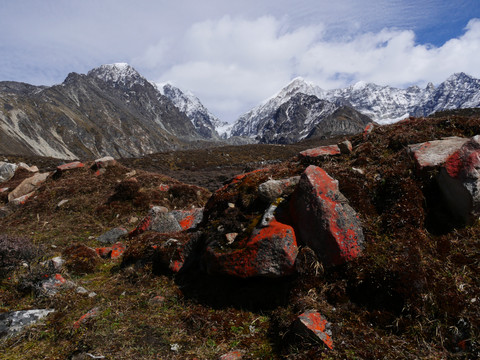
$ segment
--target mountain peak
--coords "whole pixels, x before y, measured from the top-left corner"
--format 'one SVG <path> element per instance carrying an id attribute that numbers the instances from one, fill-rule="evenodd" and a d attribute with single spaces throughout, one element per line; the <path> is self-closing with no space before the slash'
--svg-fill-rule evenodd
<path id="1" fill-rule="evenodd" d="M 139 82 L 143 84 L 145 80 L 132 66 L 126 63 L 115 63 L 111 64 L 105 64 L 93 69 L 88 72 L 87 76 L 92 76 L 107 82 L 119 83 L 123 84 L 130 83 L 137 83 Z"/>
<path id="2" fill-rule="evenodd" d="M 466 81 L 464 80 L 471 81 L 475 79 L 471 76 L 463 72 L 458 72 L 460 73 L 455 73 L 449 77 L 446 81 L 448 82 L 457 81 Z"/>

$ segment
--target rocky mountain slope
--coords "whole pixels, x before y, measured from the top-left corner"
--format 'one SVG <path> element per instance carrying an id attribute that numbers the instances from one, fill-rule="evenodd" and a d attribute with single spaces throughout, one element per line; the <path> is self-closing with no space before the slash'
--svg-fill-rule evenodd
<path id="1" fill-rule="evenodd" d="M 478 277 L 480 227 L 479 174 L 480 112 L 471 110 L 443 113 L 433 117 L 406 120 L 351 137 L 348 142 L 304 150 L 289 159 L 234 176 L 213 192 L 155 173 L 128 168 L 109 158 L 63 164 L 38 163 L 40 169 L 0 165 L 10 173 L 0 185 L 0 352 L 2 359 L 85 359 L 92 358 L 131 359 L 264 359 L 474 359 L 480 356 L 480 285 Z M 244 148 L 235 156 L 256 159 L 259 145 Z M 224 148 L 223 157 L 235 155 Z"/>
<path id="2" fill-rule="evenodd" d="M 435 88 L 430 82 L 424 90 L 415 85 L 404 89 L 400 89 L 388 86 L 380 86 L 375 84 L 359 82 L 344 89 L 324 90 L 317 86 L 300 78 L 295 79 L 277 94 L 262 104 L 243 115 L 236 121 L 233 127 L 232 134 L 237 135 L 262 138 L 265 124 L 270 124 L 269 129 L 274 128 L 275 114 L 283 104 L 288 103 L 296 94 L 302 94 L 315 96 L 319 99 L 340 105 L 349 106 L 380 124 L 393 123 L 412 115 L 417 116 L 426 116 L 437 111 L 452 109 L 480 107 L 480 80 L 463 73 L 459 73 L 452 76 Z M 291 122 L 297 124 L 296 132 L 308 132 L 296 121 Z M 324 118 L 320 113 L 315 121 L 320 124 Z"/>
<path id="3" fill-rule="evenodd" d="M 49 87 L 38 87 L 10 82 L 0 83 L 0 152 L 5 153 L 34 154 L 69 159 L 83 157 L 96 157 L 104 155 L 112 155 L 118 157 L 131 157 L 180 147 L 192 141 L 204 139 L 206 134 L 200 134 L 187 116 L 183 113 L 153 85 L 128 64 L 109 64 L 92 70 L 86 75 L 71 73 L 62 84 Z"/>
<path id="4" fill-rule="evenodd" d="M 321 100 L 317 97 L 313 95 L 306 95 L 302 93 L 297 93 L 287 101 L 280 105 L 272 115 L 268 115 L 255 123 L 255 128 L 251 130 L 256 134 L 255 139 L 262 143 L 272 143 L 285 144 L 294 143 L 307 138 L 314 136 L 326 138 L 357 133 L 362 132 L 366 125 L 371 122 L 371 119 L 361 114 L 350 107 L 346 106 L 339 106 L 331 102 L 325 100 Z M 239 135 L 248 135 L 244 133 L 236 133 Z"/>
<path id="5" fill-rule="evenodd" d="M 201 103 L 199 99 L 190 92 L 184 93 L 178 88 L 170 84 L 156 84 L 161 93 L 172 101 L 175 106 L 191 120 L 198 133 L 206 139 L 219 139 L 219 135 L 216 130 L 228 124 L 223 122 L 215 116 Z"/>

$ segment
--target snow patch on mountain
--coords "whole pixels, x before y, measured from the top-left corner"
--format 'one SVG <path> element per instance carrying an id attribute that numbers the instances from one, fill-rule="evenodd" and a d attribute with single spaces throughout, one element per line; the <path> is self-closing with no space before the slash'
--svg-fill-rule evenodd
<path id="1" fill-rule="evenodd" d="M 210 112 L 191 91 L 184 92 L 170 83 L 156 83 L 155 86 L 161 94 L 171 100 L 174 105 L 190 119 L 197 130 L 201 134 L 207 138 L 216 138 L 220 135 L 220 131 L 225 132 L 229 123 L 223 122 Z"/>
<path id="2" fill-rule="evenodd" d="M 139 74 L 133 67 L 126 63 L 114 63 L 112 64 L 105 64 L 91 70 L 86 74 L 89 76 L 93 76 L 106 82 L 124 85 L 125 86 L 130 86 L 135 84 L 144 85 L 147 81 L 144 77 Z"/>

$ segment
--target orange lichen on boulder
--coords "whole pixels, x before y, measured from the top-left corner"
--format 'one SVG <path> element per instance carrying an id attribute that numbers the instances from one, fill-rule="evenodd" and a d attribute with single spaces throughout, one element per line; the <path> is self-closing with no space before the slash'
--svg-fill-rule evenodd
<path id="1" fill-rule="evenodd" d="M 242 278 L 246 278 L 259 276 L 264 277 L 280 277 L 294 273 L 294 265 L 298 250 L 294 231 L 292 227 L 274 220 L 266 227 L 254 230 L 254 231 L 246 243 L 239 248 L 226 249 L 217 243 L 208 246 L 206 250 L 206 265 L 209 272 L 223 274 Z"/>
<path id="2" fill-rule="evenodd" d="M 290 204 L 290 211 L 299 240 L 313 249 L 326 266 L 341 264 L 354 259 L 362 254 L 364 237 L 357 214 L 350 206 L 345 197 L 338 191 L 338 182 L 332 178 L 322 169 L 313 165 L 308 167 L 302 175 L 299 183 Z"/>

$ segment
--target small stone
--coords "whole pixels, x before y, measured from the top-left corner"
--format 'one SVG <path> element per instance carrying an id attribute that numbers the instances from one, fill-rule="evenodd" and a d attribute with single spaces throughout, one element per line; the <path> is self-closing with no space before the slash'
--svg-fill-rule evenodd
<path id="1" fill-rule="evenodd" d="M 137 174 L 136 170 L 133 170 L 125 174 L 125 177 L 128 178 L 135 176 Z"/>
<path id="2" fill-rule="evenodd" d="M 231 208 L 235 208 L 235 204 L 231 203 L 228 203 L 228 207 Z"/>
<path id="3" fill-rule="evenodd" d="M 112 229 L 101 235 L 97 238 L 97 242 L 98 241 L 105 244 L 112 244 L 116 242 L 119 238 L 128 233 L 126 229 L 119 227 Z"/>
<path id="4" fill-rule="evenodd" d="M 126 248 L 127 247 L 123 244 L 119 242 L 112 245 L 111 259 L 116 259 L 121 256 L 125 252 Z"/>
<path id="5" fill-rule="evenodd" d="M 241 360 L 243 357 L 243 352 L 239 350 L 233 350 L 219 357 L 219 360 Z"/>
<path id="6" fill-rule="evenodd" d="M 88 292 L 88 290 L 83 287 L 80 286 L 76 288 L 75 291 L 80 294 L 87 294 Z"/>
<path id="7" fill-rule="evenodd" d="M 82 316 L 73 324 L 73 328 L 76 329 L 77 329 L 84 323 L 88 320 L 97 316 L 99 311 L 99 308 L 95 307 Z"/>
<path id="8" fill-rule="evenodd" d="M 106 167 L 112 166 L 116 164 L 116 160 L 113 157 L 109 156 L 105 156 L 107 157 L 100 158 L 95 160 L 95 164 L 98 169 L 101 168 L 108 168 Z"/>
<path id="9" fill-rule="evenodd" d="M 149 303 L 153 305 L 160 305 L 164 304 L 166 300 L 164 296 L 163 296 L 158 295 L 150 299 Z"/>
<path id="10" fill-rule="evenodd" d="M 294 266 L 298 250 L 294 231 L 292 227 L 273 220 L 267 227 L 255 229 L 246 243 L 240 248 L 231 250 L 227 249 L 221 244 L 214 242 L 207 246 L 204 259 L 207 270 L 210 273 L 233 276 L 242 278 L 259 277 L 277 278 L 288 275 L 294 272 Z"/>
<path id="11" fill-rule="evenodd" d="M 89 298 L 93 298 L 94 297 L 98 295 L 94 292 L 90 292 L 88 295 Z"/>
<path id="12" fill-rule="evenodd" d="M 132 224 L 136 223 L 140 220 L 136 217 L 132 217 L 129 219 L 129 223 Z"/>
<path id="13" fill-rule="evenodd" d="M 238 235 L 238 233 L 227 233 L 229 234 L 225 234 L 225 236 L 227 240 L 227 244 L 230 245 L 234 242 L 235 239 Z"/>
<path id="14" fill-rule="evenodd" d="M 59 208 L 65 204 L 70 200 L 67 199 L 63 199 L 65 200 L 61 200 L 56 206 L 58 208 Z"/>
<path id="15" fill-rule="evenodd" d="M 8 202 L 12 205 L 17 206 L 24 205 L 30 197 L 31 198 L 35 193 L 35 191 L 32 191 L 32 192 L 11 200 Z"/>

